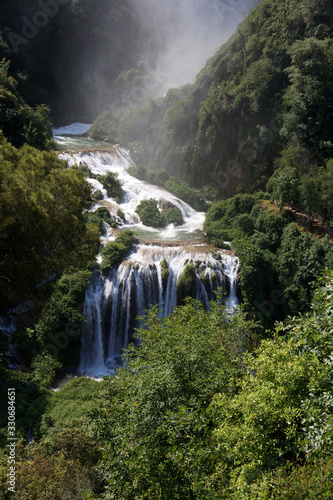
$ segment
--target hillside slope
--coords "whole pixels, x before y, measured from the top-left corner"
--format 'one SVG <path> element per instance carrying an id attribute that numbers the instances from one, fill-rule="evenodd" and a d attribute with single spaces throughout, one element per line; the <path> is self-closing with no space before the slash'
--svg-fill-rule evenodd
<path id="1" fill-rule="evenodd" d="M 263 189 L 274 170 L 274 160 L 292 143 L 306 152 L 308 163 L 322 162 L 333 155 L 332 133 L 333 127 L 333 91 L 330 84 L 333 74 L 332 42 L 333 8 L 329 0 L 283 0 L 266 0 L 255 9 L 239 27 L 231 38 L 206 65 L 193 85 L 169 91 L 166 97 L 151 101 L 143 108 L 129 108 L 116 112 L 110 109 L 98 118 L 91 129 L 92 137 L 119 141 L 130 145 L 139 162 L 181 177 L 195 187 L 210 185 L 217 189 L 220 197 L 227 197 L 238 191 L 252 191 Z"/>

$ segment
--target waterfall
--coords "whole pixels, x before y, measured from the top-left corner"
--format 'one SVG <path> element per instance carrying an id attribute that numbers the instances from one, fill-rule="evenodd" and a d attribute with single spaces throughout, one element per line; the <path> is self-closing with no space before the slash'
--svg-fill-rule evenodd
<path id="1" fill-rule="evenodd" d="M 192 262 L 195 267 L 196 281 L 196 299 L 201 300 L 207 310 L 209 306 L 209 301 L 214 299 L 216 290 L 220 288 L 224 290 L 230 301 L 228 307 L 234 307 L 236 303 L 235 289 L 238 258 L 223 252 L 216 255 L 203 250 L 200 245 L 191 249 L 182 246 L 170 247 L 138 244 L 125 261 L 115 267 L 104 276 L 100 272 L 95 271 L 85 297 L 81 355 L 79 371 L 97 377 L 113 372 L 120 364 L 122 352 L 133 339 L 134 330 L 141 325 L 137 318 L 153 305 L 157 305 L 160 317 L 167 317 L 178 303 L 177 292 L 177 281 L 187 264 Z M 163 268 L 167 270 L 167 277 L 163 276 Z"/>
<path id="2" fill-rule="evenodd" d="M 92 152 L 70 153 L 60 153 L 60 158 L 66 161 L 69 166 L 84 164 L 89 167 L 90 171 L 94 176 L 103 175 L 110 171 L 118 175 L 118 178 L 122 185 L 124 195 L 122 200 L 119 204 L 111 198 L 108 198 L 102 184 L 96 178 L 88 179 L 92 186 L 93 191 L 100 190 L 104 196 L 104 200 L 95 207 L 102 206 L 107 206 L 114 215 L 120 208 L 125 215 L 126 222 L 128 226 L 143 227 L 136 212 L 136 208 L 142 200 L 153 198 L 157 200 L 160 208 L 166 203 L 171 203 L 180 209 L 185 223 L 175 229 L 172 224 L 162 231 L 145 227 L 146 231 L 150 232 L 152 239 L 159 235 L 159 239 L 171 240 L 177 237 L 177 239 L 184 239 L 185 233 L 190 234 L 193 240 L 193 232 L 202 229 L 205 216 L 204 213 L 197 212 L 188 204 L 171 193 L 160 187 L 154 186 L 147 182 L 136 179 L 127 172 L 128 167 L 133 165 L 133 161 L 127 151 L 119 147 L 111 152 L 104 152 L 100 151 Z"/>
<path id="3" fill-rule="evenodd" d="M 157 306 L 160 317 L 167 317 L 181 300 L 177 292 L 177 283 L 185 269 L 187 264 L 191 264 L 191 277 L 195 298 L 201 301 L 207 310 L 218 289 L 223 290 L 226 297 L 226 307 L 231 313 L 238 303 L 236 294 L 237 276 L 239 265 L 239 259 L 227 251 L 217 251 L 197 241 L 202 230 L 205 214 L 197 212 L 189 205 L 166 190 L 135 178 L 130 175 L 128 168 L 134 164 L 128 151 L 118 146 L 114 146 L 107 151 L 89 150 L 89 143 L 83 152 L 59 152 L 60 158 L 66 161 L 69 167 L 76 165 L 86 165 L 92 175 L 87 179 L 90 183 L 93 191 L 101 191 L 103 199 L 95 204 L 92 211 L 101 206 L 108 208 L 113 218 L 122 224 L 124 228 L 133 230 L 137 236 L 145 238 L 138 243 L 124 261 L 114 267 L 104 275 L 98 270 L 94 271 L 90 284 L 86 292 L 84 304 L 81 348 L 79 372 L 98 378 L 111 373 L 120 365 L 123 351 L 134 338 L 135 329 L 141 327 L 139 318 L 152 306 Z M 156 198 L 160 210 L 165 206 L 175 205 L 181 211 L 184 223 L 176 228 L 172 223 L 162 230 L 145 226 L 140 221 L 135 209 L 143 199 Z M 123 189 L 123 196 L 120 202 L 108 197 L 106 191 L 98 179 L 98 175 L 104 176 L 109 170 L 117 175 Z M 81 144 L 77 136 L 74 143 L 69 137 L 63 137 L 60 133 L 76 133 L 84 124 L 75 124 L 67 129 L 57 129 L 58 145 Z M 116 238 L 114 232 L 110 231 L 103 239 L 103 245 Z M 125 214 L 125 225 L 119 218 L 117 214 L 119 209 Z"/>

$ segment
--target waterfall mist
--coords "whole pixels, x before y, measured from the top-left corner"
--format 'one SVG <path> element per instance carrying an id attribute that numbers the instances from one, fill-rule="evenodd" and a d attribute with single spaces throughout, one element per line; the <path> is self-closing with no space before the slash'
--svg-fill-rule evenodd
<path id="1" fill-rule="evenodd" d="M 162 75 L 165 90 L 169 88 L 193 82 L 199 71 L 204 67 L 205 63 L 231 35 L 236 30 L 237 26 L 247 15 L 252 8 L 259 4 L 262 0 L 167 0 L 131 0 L 133 7 L 140 19 L 142 52 L 144 58 L 153 61 L 158 74 Z"/>

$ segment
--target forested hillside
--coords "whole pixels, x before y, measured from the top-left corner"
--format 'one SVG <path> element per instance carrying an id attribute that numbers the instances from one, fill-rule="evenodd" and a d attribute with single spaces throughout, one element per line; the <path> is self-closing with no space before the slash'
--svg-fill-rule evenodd
<path id="1" fill-rule="evenodd" d="M 195 187 L 211 186 L 218 191 L 219 197 L 227 197 L 239 191 L 250 192 L 266 189 L 267 182 L 278 167 L 292 179 L 311 174 L 311 165 L 325 165 L 324 161 L 332 156 L 333 100 L 331 81 L 333 74 L 332 42 L 333 8 L 330 1 L 265 0 L 239 26 L 235 34 L 206 65 L 193 85 L 176 90 L 170 90 L 165 98 L 151 101 L 142 109 L 135 108 L 125 113 L 114 113 L 111 108 L 97 119 L 91 131 L 92 137 L 116 139 L 131 146 L 139 162 L 181 177 Z M 293 192 L 291 200 L 297 201 Z"/>

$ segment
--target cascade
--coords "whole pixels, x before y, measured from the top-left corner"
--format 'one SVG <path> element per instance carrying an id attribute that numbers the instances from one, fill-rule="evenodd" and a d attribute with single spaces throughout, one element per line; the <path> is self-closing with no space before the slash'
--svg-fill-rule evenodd
<path id="1" fill-rule="evenodd" d="M 214 292 L 220 288 L 229 296 L 228 306 L 232 308 L 236 305 L 235 285 L 239 262 L 237 257 L 224 253 L 213 255 L 202 250 L 200 245 L 191 249 L 181 246 L 162 247 L 155 245 L 138 244 L 127 259 L 103 276 L 99 271 L 95 271 L 85 298 L 83 314 L 84 318 L 82 334 L 82 345 L 79 372 L 100 376 L 114 370 L 119 364 L 122 351 L 133 339 L 133 330 L 141 324 L 136 318 L 143 315 L 150 306 L 157 305 L 160 317 L 167 317 L 179 302 L 177 294 L 177 282 L 187 264 L 193 263 L 195 269 L 196 291 L 195 298 L 202 301 L 207 310 L 210 302 L 215 296 Z M 162 272 L 167 268 L 167 275 Z"/>
<path id="2" fill-rule="evenodd" d="M 230 311 L 237 305 L 236 287 L 239 259 L 229 251 L 214 251 L 199 240 L 204 220 L 204 213 L 196 212 L 191 206 L 164 189 L 132 177 L 127 169 L 134 164 L 129 154 L 125 149 L 116 146 L 110 151 L 101 151 L 84 150 L 80 152 L 68 151 L 59 153 L 60 158 L 66 161 L 69 167 L 76 165 L 84 165 L 88 167 L 92 175 L 88 180 L 91 184 L 93 192 L 99 190 L 104 198 L 95 204 L 91 211 L 101 206 L 107 207 L 115 220 L 119 209 L 125 214 L 124 229 L 132 229 L 141 240 L 127 256 L 125 260 L 103 275 L 99 270 L 95 270 L 85 296 L 83 311 L 82 337 L 79 372 L 96 377 L 101 377 L 114 371 L 121 363 L 122 352 L 134 338 L 135 329 L 140 327 L 140 317 L 152 306 L 156 306 L 161 317 L 167 317 L 182 300 L 176 288 L 187 265 L 191 265 L 193 291 L 192 295 L 203 303 L 205 308 L 209 310 L 209 301 L 215 298 L 215 292 L 219 289 L 224 291 L 226 306 Z M 161 209 L 166 203 L 174 205 L 180 209 L 185 223 L 175 228 L 171 223 L 164 230 L 143 226 L 135 210 L 142 199 L 156 198 Z M 123 189 L 123 198 L 119 203 L 108 197 L 106 191 L 96 177 L 105 174 L 109 171 L 116 173 Z M 115 239 L 116 235 L 106 224 L 109 230 L 103 241 L 104 245 Z M 58 144 L 70 144 L 70 138 L 59 135 L 66 132 L 59 130 Z M 80 129 L 79 124 L 75 124 L 75 130 Z M 77 145 L 78 138 L 72 143 Z"/>

